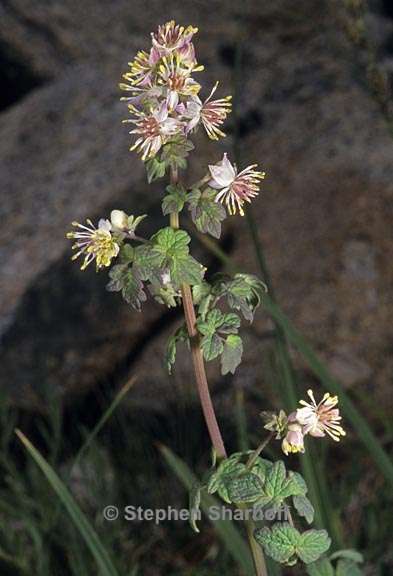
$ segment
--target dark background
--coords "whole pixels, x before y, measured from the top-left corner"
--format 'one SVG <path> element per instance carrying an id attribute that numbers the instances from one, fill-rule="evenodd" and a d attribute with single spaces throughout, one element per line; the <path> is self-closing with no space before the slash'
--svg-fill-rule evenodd
<path id="1" fill-rule="evenodd" d="M 106 272 L 95 274 L 93 267 L 82 273 L 70 260 L 70 245 L 64 236 L 72 220 L 105 217 L 116 207 L 135 214 L 150 213 L 144 230 L 151 233 L 164 223 L 160 210 L 161 182 L 148 187 L 141 161 L 128 150 L 131 140 L 121 121 L 128 114 L 116 86 L 137 51 L 149 47 L 149 32 L 168 19 L 200 27 L 195 40 L 198 59 L 206 68 L 199 78 L 206 96 L 216 80 L 220 81 L 219 95 L 234 94 L 237 113 L 228 120 L 227 138 L 216 145 L 199 133 L 195 139 L 197 151 L 190 159 L 188 181 L 203 176 L 207 164 L 238 147 L 242 166 L 258 162 L 268 174 L 261 194 L 251 207 L 278 300 L 295 325 L 302 330 L 365 415 L 387 450 L 392 441 L 392 244 L 392 131 L 389 122 L 389 87 L 392 68 L 393 26 L 391 3 L 375 1 L 367 3 L 305 0 L 252 1 L 240 3 L 221 1 L 44 1 L 0 0 L 0 188 L 1 192 L 0 263 L 0 378 L 4 429 L 19 425 L 60 468 L 67 465 L 122 385 L 137 374 L 136 384 L 96 442 L 93 456 L 76 481 L 75 492 L 94 520 L 106 504 L 123 502 L 165 507 L 168 501 L 185 503 L 185 494 L 157 454 L 156 442 L 167 444 L 194 468 L 207 466 L 208 439 L 193 392 L 189 358 L 184 350 L 172 377 L 167 376 L 161 364 L 166 340 L 180 322 L 180 315 L 149 300 L 140 315 L 128 307 L 119 296 L 105 292 Z M 391 574 L 392 563 L 387 515 L 392 503 L 383 479 L 349 425 L 347 440 L 333 449 L 327 441 L 325 471 L 342 545 L 357 547 L 367 555 L 366 574 Z M 3 452 L 16 459 L 12 473 L 5 463 L 1 499 L 14 499 L 15 477 L 22 486 L 13 515 L 5 513 L 1 547 L 13 558 L 23 553 L 40 576 L 47 573 L 38 560 L 41 554 L 53 575 L 75 573 L 54 518 L 50 531 L 41 512 L 54 504 L 10 435 L 4 433 Z M 139 565 L 142 574 L 212 574 L 218 565 L 232 575 L 238 572 L 222 553 L 210 527 L 194 541 L 188 527 L 129 527 L 120 522 L 111 526 L 111 543 L 130 566 Z M 233 377 L 220 377 L 215 365 L 208 370 L 221 422 L 230 448 L 236 449 L 235 399 L 243 398 L 253 434 L 258 435 L 258 411 L 281 406 L 271 362 L 271 323 L 261 309 L 252 328 L 245 328 L 245 361 Z M 259 273 L 246 218 L 226 220 L 221 241 L 223 247 L 246 272 Z M 35 493 L 34 523 L 43 541 L 40 553 L 27 529 L 22 496 Z M 320 395 L 322 388 L 299 357 L 292 351 L 301 395 L 311 384 Z M 212 271 L 220 271 L 221 263 L 195 243 L 193 249 Z M 3 566 L 11 574 L 23 574 L 22 568 L 8 559 Z M 10 526 L 17 534 L 18 549 L 7 541 Z M 98 476 L 102 485 L 93 499 L 93 485 Z M 70 526 L 70 551 L 76 537 Z"/>

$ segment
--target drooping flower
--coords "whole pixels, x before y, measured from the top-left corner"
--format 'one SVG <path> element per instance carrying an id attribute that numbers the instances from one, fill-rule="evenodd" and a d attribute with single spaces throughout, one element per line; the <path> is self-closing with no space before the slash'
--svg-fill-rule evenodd
<path id="1" fill-rule="evenodd" d="M 97 272 L 100 268 L 110 266 L 111 260 L 118 255 L 120 247 L 112 235 L 112 226 L 109 220 L 100 219 L 97 229 L 89 218 L 87 221 L 88 227 L 77 222 L 71 222 L 79 230 L 68 232 L 66 236 L 70 239 L 76 240 L 71 249 L 78 251 L 72 256 L 72 260 L 77 259 L 80 255 L 84 255 L 84 259 L 80 269 L 83 270 L 95 259 Z"/>
<path id="2" fill-rule="evenodd" d="M 345 432 L 341 425 L 341 416 L 337 407 L 338 401 L 337 396 L 332 396 L 326 392 L 321 401 L 317 404 L 312 390 L 308 390 L 307 393 L 312 402 L 301 400 L 300 403 L 303 407 L 296 411 L 296 419 L 303 427 L 304 434 L 309 434 L 315 437 L 322 437 L 328 434 L 334 441 L 339 441 L 341 436 L 345 436 Z"/>
<path id="3" fill-rule="evenodd" d="M 169 111 L 165 100 L 158 108 L 147 114 L 131 105 L 129 105 L 129 109 L 136 117 L 136 119 L 129 119 L 122 121 L 135 124 L 136 128 L 130 131 L 130 134 L 138 134 L 137 140 L 129 150 L 136 150 L 142 153 L 142 161 L 155 156 L 165 142 L 173 135 L 180 133 L 184 130 L 183 125 L 179 119 L 169 117 Z"/>
<path id="4" fill-rule="evenodd" d="M 305 450 L 304 445 L 304 434 L 301 425 L 293 419 L 293 414 L 288 417 L 288 430 L 282 442 L 282 448 L 283 452 L 287 455 L 290 453 L 297 453 L 299 452 L 304 453 Z"/>
<path id="5" fill-rule="evenodd" d="M 212 178 L 209 182 L 209 186 L 220 191 L 216 197 L 216 201 L 226 204 L 229 212 L 232 216 L 238 210 L 241 215 L 244 215 L 243 206 L 244 202 L 251 202 L 252 198 L 258 195 L 260 182 L 265 177 L 265 173 L 255 170 L 256 164 L 249 166 L 239 173 L 237 171 L 236 165 L 232 165 L 228 159 L 226 154 L 224 154 L 222 161 L 214 165 L 209 165 L 209 170 Z"/>
<path id="6" fill-rule="evenodd" d="M 225 121 L 227 116 L 231 111 L 231 95 L 217 100 L 210 100 L 219 85 L 217 81 L 208 97 L 203 103 L 197 95 L 191 97 L 187 103 L 185 109 L 184 116 L 189 119 L 186 130 L 188 132 L 194 129 L 198 124 L 201 121 L 209 137 L 213 140 L 217 140 L 221 137 L 225 137 L 225 133 L 218 128 Z"/>

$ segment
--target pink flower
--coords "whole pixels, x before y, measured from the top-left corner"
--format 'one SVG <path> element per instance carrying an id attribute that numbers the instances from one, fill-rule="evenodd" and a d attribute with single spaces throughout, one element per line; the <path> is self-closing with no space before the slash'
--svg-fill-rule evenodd
<path id="1" fill-rule="evenodd" d="M 135 134 L 139 135 L 137 139 L 130 150 L 136 150 L 142 153 L 142 161 L 155 156 L 162 146 L 170 137 L 183 131 L 185 126 L 177 119 L 169 117 L 169 113 L 165 100 L 160 107 L 147 114 L 137 109 L 133 105 L 129 105 L 129 110 L 138 118 L 122 121 L 135 124 L 136 128 L 130 131 L 130 134 Z"/>
<path id="2" fill-rule="evenodd" d="M 299 452 L 304 453 L 305 450 L 304 445 L 304 434 L 301 426 L 296 420 L 295 413 L 291 413 L 288 417 L 288 426 L 286 435 L 282 442 L 282 448 L 283 452 L 287 455 L 290 453 L 297 453 Z"/>
<path id="3" fill-rule="evenodd" d="M 191 26 L 185 28 L 176 24 L 174 20 L 173 20 L 159 26 L 157 32 L 151 34 L 153 46 L 161 56 L 166 56 L 175 51 L 180 51 L 184 57 L 189 58 L 195 57 L 193 47 L 190 48 L 192 36 L 197 33 L 198 29 Z"/>
<path id="4" fill-rule="evenodd" d="M 334 407 L 338 404 L 338 400 L 337 396 L 331 396 L 328 392 L 324 395 L 321 401 L 317 404 L 314 397 L 312 390 L 308 390 L 307 393 L 311 400 L 311 404 L 301 399 L 300 404 L 304 406 L 296 411 L 296 419 L 303 427 L 303 433 L 316 437 L 324 437 L 327 433 L 334 441 L 339 441 L 341 436 L 345 436 L 346 433 L 340 424 L 341 418 L 339 411 L 340 410 Z"/>
<path id="5" fill-rule="evenodd" d="M 133 61 L 128 63 L 130 67 L 130 71 L 126 72 L 122 77 L 129 83 L 121 83 L 120 88 L 124 90 L 134 92 L 138 90 L 135 86 L 144 87 L 151 87 L 152 83 L 152 77 L 157 64 L 160 59 L 160 55 L 152 48 L 149 54 L 144 51 L 139 51 Z"/>
<path id="6" fill-rule="evenodd" d="M 231 95 L 214 101 L 210 100 L 218 86 L 218 81 L 213 88 L 208 98 L 203 103 L 198 96 L 192 96 L 187 103 L 184 116 L 189 119 L 186 131 L 188 132 L 194 129 L 198 124 L 201 121 L 209 137 L 214 140 L 218 140 L 219 137 L 224 137 L 225 133 L 220 130 L 218 126 L 222 125 L 231 109 Z"/>
<path id="7" fill-rule="evenodd" d="M 240 215 L 244 215 L 243 206 L 244 202 L 251 202 L 251 198 L 257 196 L 259 191 L 259 181 L 265 177 L 265 173 L 253 169 L 258 165 L 250 165 L 241 172 L 237 174 L 237 168 L 228 159 L 226 154 L 224 154 L 222 161 L 214 165 L 209 165 L 209 170 L 212 178 L 209 182 L 209 186 L 220 191 L 216 196 L 216 200 L 226 204 L 229 212 L 233 216 L 238 208 Z"/>
<path id="8" fill-rule="evenodd" d="M 185 67 L 182 62 L 178 53 L 169 55 L 169 57 L 163 57 L 162 61 L 159 67 L 158 76 L 158 83 L 166 87 L 167 89 L 167 101 L 168 107 L 171 111 L 179 104 L 179 95 L 188 96 L 196 95 L 199 91 L 201 87 L 191 76 L 191 73 L 196 70 L 191 67 Z"/>

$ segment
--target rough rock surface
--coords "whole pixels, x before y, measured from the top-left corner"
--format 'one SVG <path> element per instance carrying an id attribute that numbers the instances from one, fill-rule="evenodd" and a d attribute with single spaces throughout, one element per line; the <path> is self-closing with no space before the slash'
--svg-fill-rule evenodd
<path id="1" fill-rule="evenodd" d="M 80 271 L 69 263 L 69 250 L 63 234 L 71 220 L 98 216 L 118 205 L 138 213 L 153 209 L 152 228 L 159 223 L 158 186 L 147 188 L 140 162 L 127 152 L 128 136 L 119 124 L 125 110 L 117 99 L 116 84 L 123 66 L 162 18 L 161 4 L 152 1 L 144 11 L 141 2 L 113 1 L 108 9 L 91 2 L 56 2 L 33 8 L 21 0 L 9 0 L 1 5 L 0 41 L 12 45 L 19 58 L 24 58 L 38 76 L 48 78 L 47 83 L 0 115 L 0 182 L 6 198 L 1 207 L 2 219 L 0 264 L 1 322 L 3 337 L 1 385 L 13 391 L 15 399 L 32 403 L 31 393 L 40 395 L 47 387 L 63 390 L 85 389 L 104 379 L 125 378 L 136 370 L 141 376 L 132 401 L 149 401 L 160 407 L 190 378 L 188 358 L 182 354 L 173 380 L 162 374 L 161 360 L 165 339 L 174 327 L 175 317 L 149 302 L 141 316 L 131 311 L 118 297 L 104 292 L 105 276 Z M 230 91 L 237 31 L 241 29 L 245 56 L 241 66 L 240 121 L 241 148 L 245 163 L 261 162 L 268 173 L 263 195 L 252 205 L 280 302 L 291 318 L 312 340 L 337 376 L 348 386 L 361 385 L 386 403 L 393 365 L 386 352 L 392 337 L 392 308 L 389 293 L 393 278 L 389 255 L 392 249 L 393 184 L 390 177 L 393 143 L 378 108 L 348 60 L 349 43 L 338 31 L 337 19 L 328 2 L 282 0 L 274 3 L 250 2 L 240 25 L 238 8 L 229 2 L 169 2 L 168 14 L 201 27 L 197 45 L 200 60 L 206 67 L 205 81 L 220 79 L 225 94 Z M 247 331 L 246 359 L 233 380 L 241 385 L 260 386 L 264 369 L 257 338 Z M 233 257 L 249 273 L 257 270 L 244 219 L 230 219 L 224 229 L 234 240 Z M 191 162 L 191 177 L 220 153 L 214 144 L 207 144 Z M 255 328 L 261 333 L 269 325 L 261 312 Z M 231 136 L 220 145 L 222 151 L 232 145 Z M 222 381 L 212 366 L 212 381 Z"/>

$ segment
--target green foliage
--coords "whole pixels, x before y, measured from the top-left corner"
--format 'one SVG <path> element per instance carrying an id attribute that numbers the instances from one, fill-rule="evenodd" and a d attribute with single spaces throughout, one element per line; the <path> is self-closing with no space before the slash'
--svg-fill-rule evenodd
<path id="1" fill-rule="evenodd" d="M 221 234 L 221 222 L 226 218 L 226 211 L 222 204 L 216 202 L 215 199 L 217 191 L 207 187 L 202 194 L 199 189 L 195 189 L 188 195 L 189 209 L 191 213 L 191 217 L 199 232 L 204 233 L 208 233 L 216 238 L 220 238 Z"/>
<path id="2" fill-rule="evenodd" d="M 355 550 L 340 550 L 330 555 L 330 558 L 324 558 L 312 563 L 307 566 L 307 574 L 310 576 L 362 576 L 363 573 L 358 564 L 363 563 L 363 556 Z M 334 568 L 332 561 L 338 560 L 336 567 Z"/>
<path id="3" fill-rule="evenodd" d="M 128 264 L 119 264 L 112 267 L 109 273 L 110 281 L 107 285 L 107 291 L 121 291 L 124 300 L 134 308 L 140 312 L 142 302 L 146 301 L 147 297 L 143 289 L 143 283 L 137 269 L 135 268 L 130 268 Z"/>
<path id="4" fill-rule="evenodd" d="M 137 228 L 140 224 L 147 216 L 146 214 L 135 217 L 135 216 L 131 215 L 129 216 L 127 220 L 127 230 L 129 234 L 133 236 L 135 233 Z"/>
<path id="5" fill-rule="evenodd" d="M 252 450 L 244 453 L 238 452 L 233 454 L 228 458 L 221 461 L 218 467 L 210 476 L 207 486 L 208 493 L 213 495 L 216 491 L 226 503 L 254 502 L 258 499 L 262 491 L 264 482 L 267 474 L 272 465 L 270 461 L 258 457 L 249 471 L 244 461 L 252 454 Z"/>
<path id="6" fill-rule="evenodd" d="M 307 574 L 310 576 L 335 576 L 335 571 L 332 564 L 328 558 L 322 558 L 315 562 L 308 565 L 307 568 Z"/>
<path id="7" fill-rule="evenodd" d="M 186 326 L 182 325 L 169 339 L 167 343 L 167 348 L 165 358 L 165 364 L 167 369 L 170 375 L 172 372 L 172 368 L 176 360 L 177 346 L 179 342 L 188 342 L 188 335 Z"/>
<path id="8" fill-rule="evenodd" d="M 84 540 L 96 562 L 98 569 L 103 576 L 118 576 L 118 573 L 108 552 L 104 547 L 97 534 L 76 502 L 67 488 L 56 473 L 25 436 L 18 430 L 17 435 L 30 455 L 42 472 L 64 506 L 80 535 Z"/>
<path id="9" fill-rule="evenodd" d="M 171 141 L 164 145 L 161 152 L 161 160 L 167 168 L 170 168 L 174 170 L 181 169 L 185 169 L 187 166 L 186 158 L 188 157 L 190 151 L 194 149 L 194 145 L 183 136 L 178 136 L 171 139 Z"/>
<path id="10" fill-rule="evenodd" d="M 108 291 L 120 291 L 127 303 L 139 311 L 142 303 L 147 299 L 144 290 L 144 282 L 148 283 L 149 291 L 157 301 L 169 307 L 176 307 L 180 289 L 182 282 L 192 285 L 201 283 L 205 269 L 189 253 L 189 247 L 190 237 L 185 231 L 177 230 L 167 227 L 159 231 L 147 242 L 134 248 L 129 245 L 123 245 L 120 254 L 120 264 L 114 265 L 109 273 L 110 281 L 107 286 Z"/>
<path id="11" fill-rule="evenodd" d="M 281 461 L 276 461 L 267 473 L 265 483 L 258 502 L 264 505 L 270 504 L 280 506 L 286 498 L 293 496 L 304 496 L 307 490 L 305 483 L 300 481 L 301 474 L 289 472 L 287 475 L 284 463 Z"/>
<path id="12" fill-rule="evenodd" d="M 160 230 L 151 238 L 152 246 L 150 253 L 153 265 L 160 270 L 167 268 L 169 270 L 171 281 L 175 288 L 180 288 L 181 284 L 186 283 L 192 285 L 200 283 L 203 277 L 205 269 L 189 253 L 189 249 L 190 237 L 184 230 L 174 230 L 171 226 Z"/>
<path id="13" fill-rule="evenodd" d="M 227 299 L 230 307 L 241 311 L 246 320 L 251 321 L 252 323 L 255 311 L 261 303 L 263 295 L 267 290 L 265 284 L 253 275 L 237 273 L 229 282 L 223 283 L 222 288 Z"/>
<path id="14" fill-rule="evenodd" d="M 162 204 L 162 211 L 164 215 L 168 215 L 172 213 L 178 213 L 182 211 L 187 197 L 187 193 L 184 187 L 180 185 L 171 185 L 166 188 L 167 194 L 164 198 Z"/>
<path id="15" fill-rule="evenodd" d="M 357 564 L 349 560 L 342 559 L 338 561 L 336 568 L 336 576 L 362 576 L 363 572 L 362 571 Z"/>
<path id="16" fill-rule="evenodd" d="M 197 533 L 201 532 L 197 526 L 196 522 L 198 518 L 200 508 L 201 500 L 202 485 L 199 482 L 193 485 L 190 491 L 189 496 L 190 523 L 191 527 Z"/>
<path id="17" fill-rule="evenodd" d="M 241 338 L 237 335 L 231 334 L 226 338 L 223 351 L 221 358 L 221 371 L 223 375 L 224 375 L 230 372 L 233 374 L 235 373 L 236 369 L 241 362 L 242 355 L 243 351 L 243 346 Z"/>
<path id="18" fill-rule="evenodd" d="M 202 336 L 201 345 L 204 357 L 208 362 L 223 354 L 222 361 L 222 373 L 225 374 L 229 371 L 234 371 L 240 362 L 242 350 L 242 343 L 239 336 L 230 339 L 229 335 L 225 341 L 222 335 L 229 334 L 233 336 L 238 330 L 240 326 L 240 319 L 235 313 L 222 313 L 219 309 L 215 308 L 207 313 L 204 319 L 200 317 L 197 322 L 197 326 L 198 330 Z"/>
<path id="19" fill-rule="evenodd" d="M 148 182 L 151 183 L 156 180 L 165 176 L 166 170 L 167 165 L 165 161 L 161 161 L 156 155 L 155 157 L 150 159 L 145 162 L 147 177 Z"/>
<path id="20" fill-rule="evenodd" d="M 230 501 L 236 504 L 243 504 L 252 503 L 256 501 L 260 495 L 262 486 L 262 482 L 258 475 L 251 472 L 243 472 L 241 475 L 234 478 L 230 478 L 227 484 L 228 497 Z"/>
<path id="21" fill-rule="evenodd" d="M 305 518 L 308 524 L 312 524 L 314 517 L 314 509 L 311 502 L 305 495 L 293 496 L 293 503 L 296 510 L 299 515 Z"/>
<path id="22" fill-rule="evenodd" d="M 290 565 L 294 565 L 299 557 L 306 565 L 315 561 L 330 548 L 331 541 L 325 530 L 311 530 L 301 533 L 295 528 L 288 523 L 275 523 L 272 528 L 264 527 L 256 531 L 255 536 L 256 540 L 264 549 L 266 554 L 278 562 Z"/>

